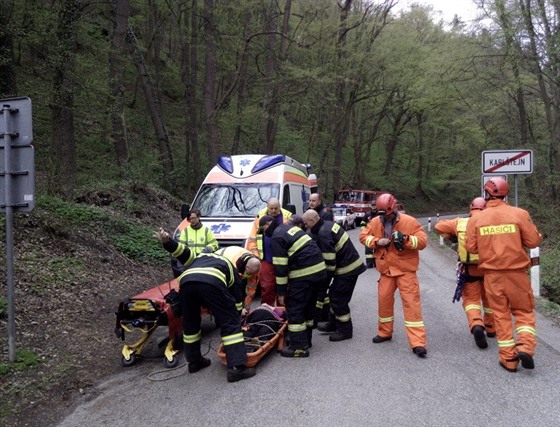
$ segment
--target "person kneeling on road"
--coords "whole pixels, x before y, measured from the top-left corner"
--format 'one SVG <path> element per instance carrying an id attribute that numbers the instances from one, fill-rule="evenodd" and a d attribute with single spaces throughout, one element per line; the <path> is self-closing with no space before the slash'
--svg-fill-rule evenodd
<path id="1" fill-rule="evenodd" d="M 172 239 L 166 231 L 160 229 L 155 236 L 162 244 L 164 248 L 185 265 L 186 269 L 179 277 L 180 291 L 183 319 L 183 339 L 185 352 L 189 373 L 194 373 L 211 365 L 210 359 L 203 357 L 201 353 L 201 307 L 207 307 L 216 319 L 216 323 L 220 325 L 222 341 L 226 355 L 228 369 L 227 374 L 227 382 L 234 382 L 252 377 L 256 374 L 255 369 L 246 367 L 247 353 L 242 332 L 240 314 L 242 309 L 243 293 L 241 281 L 237 270 L 230 260 L 225 257 L 211 253 L 203 253 L 195 258 L 193 253 L 187 246 Z"/>

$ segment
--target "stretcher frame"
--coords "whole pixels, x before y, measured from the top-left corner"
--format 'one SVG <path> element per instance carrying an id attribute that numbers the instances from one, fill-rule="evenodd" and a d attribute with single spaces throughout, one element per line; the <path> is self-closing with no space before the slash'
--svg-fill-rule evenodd
<path id="1" fill-rule="evenodd" d="M 266 355 L 276 346 L 279 353 L 283 349 L 284 343 L 284 337 L 288 324 L 287 320 L 277 322 L 282 324 L 278 331 L 274 333 L 274 336 L 269 340 L 264 342 L 257 341 L 253 338 L 245 337 L 245 341 L 246 345 L 254 345 L 258 342 L 258 347 L 255 351 L 247 353 L 247 361 L 245 365 L 250 368 L 256 366 L 262 359 Z M 227 358 L 224 349 L 223 343 L 220 343 L 217 352 L 217 354 L 223 364 L 227 366 Z M 242 330 L 247 330 L 249 326 L 243 326 Z"/>

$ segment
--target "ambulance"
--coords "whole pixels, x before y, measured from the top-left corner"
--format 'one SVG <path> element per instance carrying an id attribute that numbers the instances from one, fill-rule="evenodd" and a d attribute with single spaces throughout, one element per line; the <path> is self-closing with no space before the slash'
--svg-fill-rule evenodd
<path id="1" fill-rule="evenodd" d="M 246 154 L 244 155 L 220 156 L 216 164 L 206 176 L 191 205 L 183 205 L 181 216 L 183 220 L 175 231 L 174 238 L 178 239 L 181 230 L 188 225 L 188 212 L 191 208 L 200 210 L 202 223 L 211 229 L 218 241 L 220 247 L 233 246 L 245 247 L 255 218 L 260 210 L 265 208 L 270 198 L 277 198 L 283 208 L 300 215 L 307 209 L 310 194 L 317 191 L 317 181 L 315 175 L 310 173 L 310 165 L 300 163 L 286 155 L 264 155 Z"/>

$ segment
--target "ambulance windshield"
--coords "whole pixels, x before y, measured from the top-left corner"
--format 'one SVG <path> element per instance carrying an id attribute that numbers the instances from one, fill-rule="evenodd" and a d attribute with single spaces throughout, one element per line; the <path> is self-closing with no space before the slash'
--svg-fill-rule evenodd
<path id="1" fill-rule="evenodd" d="M 279 198 L 280 184 L 258 183 L 232 183 L 228 184 L 203 184 L 193 202 L 192 209 L 199 209 L 204 217 L 255 217 L 261 209 L 265 208 L 269 199 L 273 197 Z"/>

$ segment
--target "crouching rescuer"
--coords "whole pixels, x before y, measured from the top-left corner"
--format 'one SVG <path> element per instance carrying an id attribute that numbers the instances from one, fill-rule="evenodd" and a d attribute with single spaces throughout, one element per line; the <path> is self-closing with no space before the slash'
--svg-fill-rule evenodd
<path id="1" fill-rule="evenodd" d="M 211 365 L 210 359 L 203 357 L 201 353 L 201 306 L 209 309 L 219 326 L 223 345 L 227 360 L 227 382 L 234 382 L 252 377 L 256 374 L 255 369 L 246 367 L 247 354 L 242 331 L 240 318 L 243 305 L 243 293 L 242 284 L 239 273 L 230 260 L 223 256 L 211 253 L 203 253 L 195 258 L 195 254 L 185 245 L 172 239 L 168 233 L 161 229 L 155 234 L 165 249 L 182 262 L 186 269 L 179 277 L 183 327 L 183 337 L 185 356 L 188 363 L 188 373 L 194 373 Z"/>

